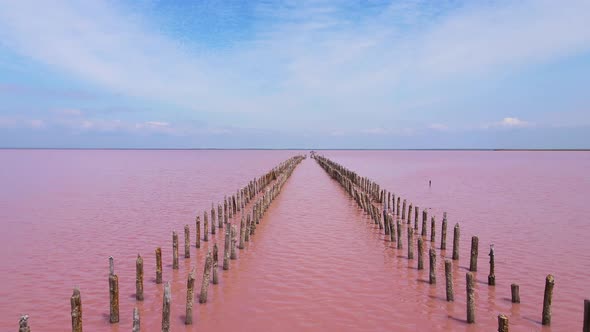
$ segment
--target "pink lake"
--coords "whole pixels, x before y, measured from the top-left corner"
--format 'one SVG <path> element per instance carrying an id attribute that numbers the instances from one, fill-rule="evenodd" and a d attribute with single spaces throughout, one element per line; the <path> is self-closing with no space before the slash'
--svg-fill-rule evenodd
<path id="1" fill-rule="evenodd" d="M 440 227 L 437 231 L 437 285 L 428 285 L 428 270 L 417 271 L 416 260 L 407 260 L 406 242 L 402 251 L 396 249 L 338 185 L 311 159 L 302 161 L 264 217 L 255 235 L 228 271 L 220 271 L 220 285 L 210 285 L 208 304 L 195 304 L 193 327 L 184 326 L 186 278 L 191 268 L 196 266 L 199 289 L 204 258 L 209 247 L 224 241 L 219 232 L 186 259 L 181 256 L 179 270 L 172 270 L 171 234 L 189 224 L 194 235 L 194 217 L 287 158 L 301 152 L 294 151 L 118 150 L 0 150 L 0 251 L 3 261 L 0 267 L 0 331 L 18 330 L 18 316 L 27 313 L 33 331 L 71 331 L 69 298 L 75 285 L 81 288 L 85 331 L 131 331 L 133 306 L 139 307 L 143 331 L 160 331 L 163 285 L 155 285 L 155 247 L 163 247 L 164 280 L 172 283 L 172 331 L 214 330 L 265 331 L 415 331 L 495 331 L 498 313 L 509 315 L 511 331 L 573 331 L 582 329 L 583 299 L 590 297 L 590 223 L 586 220 L 590 214 L 590 152 L 404 151 L 319 151 L 324 155 L 373 180 L 435 216 L 439 224 L 445 211 L 449 214 L 448 245 L 452 243 L 452 226 L 458 221 L 461 226 L 461 260 L 454 267 L 455 302 L 445 302 L 444 261 L 451 251 L 439 251 Z M 465 323 L 465 273 L 469 264 L 470 236 L 479 235 L 480 247 L 476 287 L 476 324 Z M 121 318 L 119 324 L 109 324 L 108 257 L 113 255 L 120 288 Z M 555 277 L 551 327 L 540 326 L 545 276 L 551 272 Z M 135 301 L 135 258 L 139 252 L 145 259 L 145 301 Z M 496 256 L 496 287 L 487 286 L 488 245 L 494 243 Z M 510 303 L 510 283 L 520 284 L 521 305 Z"/>

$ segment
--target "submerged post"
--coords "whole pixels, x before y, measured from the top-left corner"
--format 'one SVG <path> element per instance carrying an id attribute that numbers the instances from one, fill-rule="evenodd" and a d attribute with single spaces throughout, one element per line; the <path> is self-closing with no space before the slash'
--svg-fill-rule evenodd
<path id="1" fill-rule="evenodd" d="M 173 269 L 179 269 L 178 252 L 178 236 L 176 232 L 177 231 L 173 231 Z"/>
<path id="2" fill-rule="evenodd" d="M 71 297 L 71 310 L 72 328 L 72 332 L 83 332 L 82 325 L 82 307 L 80 290 L 78 288 L 74 288 L 73 293 Z"/>
<path id="3" fill-rule="evenodd" d="M 134 307 L 133 314 L 133 321 L 132 332 L 140 332 L 141 328 L 140 327 L 140 316 L 139 311 L 137 307 Z"/>
<path id="4" fill-rule="evenodd" d="M 225 231 L 224 253 L 223 268 L 223 270 L 229 270 L 230 265 L 230 235 L 231 225 L 228 223 L 227 227 Z"/>
<path id="5" fill-rule="evenodd" d="M 205 303 L 207 302 L 208 292 L 208 288 L 210 281 L 211 272 L 212 264 L 212 259 L 211 252 L 208 252 L 207 256 L 206 257 L 203 276 L 201 290 L 199 298 L 199 303 Z"/>
<path id="6" fill-rule="evenodd" d="M 440 249 L 442 250 L 446 250 L 446 246 L 447 228 L 447 219 L 445 218 L 443 218 L 441 230 L 441 242 Z"/>
<path id="7" fill-rule="evenodd" d="M 422 237 L 426 237 L 427 235 L 427 211 L 425 208 L 422 213 L 422 230 L 421 235 Z"/>
<path id="8" fill-rule="evenodd" d="M 450 302 L 454 301 L 453 284 L 452 277 L 452 265 L 451 261 L 447 259 L 446 261 L 445 259 L 445 271 L 446 291 L 446 299 L 449 303 Z"/>
<path id="9" fill-rule="evenodd" d="M 410 227 L 409 226 L 407 230 L 408 234 L 408 259 L 412 259 L 414 258 L 413 249 L 413 229 Z"/>
<path id="10" fill-rule="evenodd" d="M 460 227 L 458 222 L 454 227 L 453 247 L 453 251 L 452 258 L 454 260 L 459 260 L 459 251 L 460 231 Z"/>
<path id="11" fill-rule="evenodd" d="M 118 278 L 116 274 L 114 274 L 114 268 L 112 262 L 112 257 L 110 257 L 109 260 L 111 264 L 110 265 L 109 283 L 110 313 L 109 319 L 110 323 L 119 323 L 119 295 Z"/>
<path id="12" fill-rule="evenodd" d="M 495 266 L 494 257 L 494 246 L 492 243 L 490 246 L 490 250 L 489 254 L 490 258 L 489 264 L 490 262 L 490 269 L 488 277 L 488 285 L 493 286 L 495 285 L 495 269 L 494 264 Z"/>
<path id="13" fill-rule="evenodd" d="M 206 242 L 208 241 L 208 234 L 209 230 L 208 223 L 208 215 L 206 210 L 204 213 L 204 222 L 203 237 L 203 241 Z"/>
<path id="14" fill-rule="evenodd" d="M 550 325 L 551 321 L 551 312 L 552 294 L 554 286 L 555 281 L 553 275 L 549 274 L 546 278 L 546 282 L 545 286 L 543 306 L 542 319 L 542 325 Z"/>
<path id="15" fill-rule="evenodd" d="M 436 282 L 435 266 L 436 264 L 436 253 L 434 248 L 430 248 L 429 253 L 430 262 L 429 281 L 430 284 L 435 284 Z"/>
<path id="16" fill-rule="evenodd" d="M 143 288 L 143 259 L 138 253 L 138 256 L 136 260 L 136 300 L 140 301 L 144 301 Z"/>
<path id="17" fill-rule="evenodd" d="M 467 322 L 470 323 L 475 323 L 475 306 L 474 283 L 474 277 L 472 273 L 467 271 L 466 276 L 466 281 L 467 303 Z"/>
<path id="18" fill-rule="evenodd" d="M 503 314 L 499 314 L 498 317 L 498 332 L 509 332 L 509 320 L 507 316 Z"/>
<path id="19" fill-rule="evenodd" d="M 187 289 L 186 304 L 185 325 L 192 325 L 193 321 L 193 312 L 194 292 L 195 272 L 195 268 L 193 268 L 189 274 L 187 278 Z"/>
<path id="20" fill-rule="evenodd" d="M 414 230 L 416 234 L 418 234 L 418 230 L 419 214 L 419 208 L 420 207 L 416 206 L 414 208 L 414 215 L 415 213 L 414 220 Z"/>
<path id="21" fill-rule="evenodd" d="M 196 219 L 196 239 L 195 237 L 196 244 L 196 248 L 200 248 L 200 216 L 197 216 Z"/>
<path id="22" fill-rule="evenodd" d="M 584 309 L 583 328 L 583 332 L 590 332 L 590 300 L 586 299 L 584 301 Z"/>
<path id="23" fill-rule="evenodd" d="M 230 259 L 234 260 L 237 259 L 236 244 L 237 240 L 236 239 L 237 230 L 236 225 L 232 225 L 231 227 L 231 231 L 230 248 L 231 249 L 230 254 Z"/>
<path id="24" fill-rule="evenodd" d="M 161 284 L 162 282 L 162 261 L 161 248 L 159 247 L 155 249 L 156 261 L 156 284 Z"/>
<path id="25" fill-rule="evenodd" d="M 19 332 L 31 332 L 28 322 L 29 317 L 26 313 L 25 315 L 21 315 L 19 319 Z"/>
<path id="26" fill-rule="evenodd" d="M 477 271 L 477 267 L 478 247 L 478 237 L 476 236 L 472 236 L 471 247 L 470 266 L 470 271 L 475 272 Z"/>
<path id="27" fill-rule="evenodd" d="M 419 235 L 417 244 L 418 250 L 418 263 L 417 268 L 418 270 L 422 270 L 424 268 L 423 265 L 423 242 L 423 238 L 420 236 Z"/>
<path id="28" fill-rule="evenodd" d="M 169 281 L 165 284 L 163 298 L 162 321 L 161 331 L 164 332 L 170 332 L 170 318 L 171 296 L 170 283 Z"/>
<path id="29" fill-rule="evenodd" d="M 435 237 L 436 233 L 435 226 L 435 218 L 433 215 L 431 218 L 431 242 L 435 242 Z"/>
<path id="30" fill-rule="evenodd" d="M 243 214 L 240 223 L 240 236 L 238 249 L 244 249 L 245 247 L 245 236 L 246 234 L 245 219 Z"/>
<path id="31" fill-rule="evenodd" d="M 401 234 L 401 222 L 399 218 L 397 221 L 397 249 L 401 249 L 403 248 Z"/>
<path id="32" fill-rule="evenodd" d="M 190 232 L 189 225 L 185 225 L 184 228 L 184 257 L 186 258 L 190 258 Z"/>
<path id="33" fill-rule="evenodd" d="M 519 285 L 517 284 L 511 284 L 511 302 L 514 303 L 520 303 L 519 289 Z"/>

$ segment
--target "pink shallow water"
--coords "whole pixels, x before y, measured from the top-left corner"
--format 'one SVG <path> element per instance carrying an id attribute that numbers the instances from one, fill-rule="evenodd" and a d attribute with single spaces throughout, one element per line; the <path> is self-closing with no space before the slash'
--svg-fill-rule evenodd
<path id="1" fill-rule="evenodd" d="M 590 252 L 587 196 L 590 192 L 590 152 L 437 152 L 397 151 L 326 151 L 322 153 L 371 178 L 422 208 L 429 207 L 440 223 L 443 211 L 448 211 L 450 247 L 454 222 L 461 222 L 461 259 L 455 270 L 455 303 L 444 302 L 443 256 L 451 253 L 438 251 L 437 286 L 427 284 L 428 270 L 416 271 L 416 260 L 408 261 L 405 237 L 403 250 L 394 249 L 339 186 L 310 158 L 301 163 L 271 206 L 253 238 L 228 271 L 220 272 L 220 285 L 210 285 L 208 304 L 195 306 L 195 325 L 191 328 L 183 325 L 187 273 L 196 265 L 199 285 L 206 248 L 223 238 L 218 234 L 199 249 L 193 247 L 191 259 L 181 258 L 178 272 L 171 269 L 171 232 L 188 223 L 194 236 L 194 216 L 296 152 L 290 151 L 114 151 L 0 150 L 0 226 L 0 252 L 4 260 L 0 268 L 0 331 L 16 329 L 19 314 L 28 312 L 33 330 L 70 331 L 69 300 L 73 285 L 81 287 L 85 331 L 129 331 L 134 304 L 140 308 L 143 332 L 160 330 L 163 285 L 155 285 L 155 247 L 163 246 L 164 280 L 172 281 L 172 331 L 210 330 L 353 331 L 455 330 L 460 331 L 494 330 L 498 312 L 509 315 L 512 331 L 568 331 L 581 329 L 584 297 L 590 296 L 589 273 Z M 476 325 L 465 324 L 465 277 L 471 234 L 480 236 L 479 270 L 476 285 Z M 108 256 L 113 255 L 120 284 L 121 323 L 108 324 Z M 552 328 L 542 328 L 540 324 L 544 279 L 551 272 L 555 277 Z M 138 252 L 145 257 L 145 302 L 135 302 L 135 258 Z M 487 245 L 494 242 L 496 250 L 496 288 L 486 286 L 488 268 Z M 522 305 L 512 305 L 509 301 L 511 283 L 520 283 Z"/>

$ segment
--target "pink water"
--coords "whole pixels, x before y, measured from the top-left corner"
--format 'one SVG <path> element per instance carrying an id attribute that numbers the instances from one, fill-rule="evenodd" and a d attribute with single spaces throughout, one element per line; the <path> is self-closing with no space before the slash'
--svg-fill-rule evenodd
<path id="1" fill-rule="evenodd" d="M 28 313 L 34 331 L 70 331 L 70 297 L 73 286 L 81 287 L 85 331 L 130 331 L 133 306 L 139 306 L 143 332 L 160 330 L 163 285 L 155 285 L 155 247 L 163 247 L 164 279 L 172 281 L 172 331 L 213 330 L 349 331 L 406 330 L 465 331 L 494 330 L 498 313 L 508 314 L 512 331 L 568 331 L 581 329 L 584 297 L 590 296 L 589 274 L 590 250 L 587 196 L 590 192 L 590 152 L 479 152 L 327 151 L 323 154 L 369 177 L 422 208 L 428 206 L 440 222 L 443 210 L 448 212 L 449 228 L 448 246 L 452 241 L 452 225 L 461 222 L 461 261 L 455 268 L 455 303 L 444 301 L 443 257 L 451 253 L 438 251 L 437 286 L 427 284 L 428 270 L 416 271 L 416 260 L 408 261 L 405 237 L 403 250 L 394 249 L 333 180 L 310 158 L 301 163 L 271 206 L 253 238 L 229 270 L 220 272 L 220 285 L 210 285 L 208 304 L 195 305 L 195 326 L 183 326 L 186 277 L 192 266 L 197 266 L 199 286 L 207 246 L 224 239 L 218 234 L 200 249 L 192 248 L 192 258 L 181 258 L 178 272 L 171 269 L 171 232 L 189 224 L 194 235 L 194 216 L 296 152 L 292 151 L 114 151 L 0 150 L 0 223 L 2 230 L 0 237 L 0 331 L 16 330 L 19 314 Z M 465 324 L 465 275 L 471 234 L 480 236 L 479 271 L 476 276 L 476 325 Z M 120 285 L 121 322 L 113 325 L 108 323 L 108 258 L 113 255 Z M 540 326 L 544 279 L 549 272 L 556 276 L 551 328 Z M 145 302 L 135 302 L 135 258 L 138 252 L 145 257 Z M 487 286 L 487 244 L 496 244 L 496 287 Z M 510 283 L 520 283 L 521 305 L 511 305 L 510 300 Z"/>

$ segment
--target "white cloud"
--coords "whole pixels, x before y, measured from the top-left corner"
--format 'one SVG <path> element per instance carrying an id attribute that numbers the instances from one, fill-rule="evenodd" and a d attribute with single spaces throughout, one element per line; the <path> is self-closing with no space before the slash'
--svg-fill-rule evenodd
<path id="1" fill-rule="evenodd" d="M 255 25 L 255 36 L 222 50 L 211 50 L 199 42 L 187 46 L 163 33 L 139 14 L 127 11 L 115 2 L 92 0 L 80 2 L 63 1 L 41 2 L 32 0 L 0 1 L 0 44 L 35 60 L 120 94 L 173 104 L 196 111 L 280 113 L 281 116 L 247 117 L 242 125 L 274 128 L 279 120 L 293 127 L 304 127 L 320 113 L 357 114 L 385 114 L 390 117 L 405 111 L 401 105 L 414 103 L 426 97 L 421 95 L 415 100 L 401 100 L 395 96 L 398 90 L 412 88 L 419 91 L 421 86 L 437 79 L 446 80 L 533 65 L 590 50 L 590 0 L 557 1 L 541 0 L 505 1 L 451 5 L 418 1 L 392 1 L 388 9 L 374 15 L 359 14 L 354 20 L 341 14 L 342 2 L 296 2 L 285 6 L 261 5 L 255 13 L 266 25 Z M 334 127 L 349 120 L 344 116 L 335 119 Z M 163 128 L 155 124 L 142 123 L 141 128 Z"/>
<path id="2" fill-rule="evenodd" d="M 435 123 L 431 124 L 427 127 L 430 129 L 441 131 L 445 131 L 449 130 L 449 127 L 447 125 L 438 123 Z"/>
<path id="3" fill-rule="evenodd" d="M 535 125 L 534 123 L 522 120 L 518 118 L 514 117 L 505 117 L 500 121 L 489 123 L 482 126 L 480 128 L 484 129 L 495 128 L 518 128 L 531 127 Z"/>

